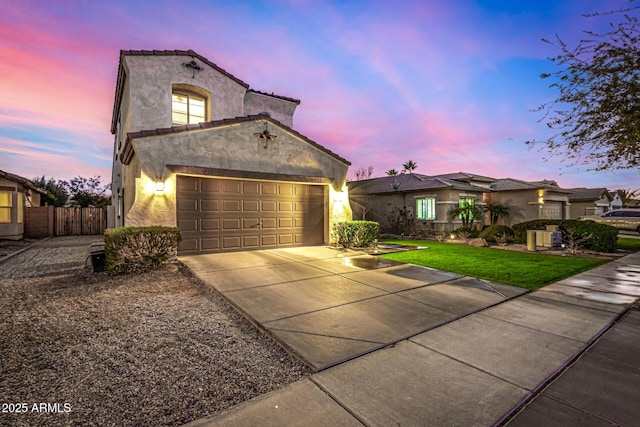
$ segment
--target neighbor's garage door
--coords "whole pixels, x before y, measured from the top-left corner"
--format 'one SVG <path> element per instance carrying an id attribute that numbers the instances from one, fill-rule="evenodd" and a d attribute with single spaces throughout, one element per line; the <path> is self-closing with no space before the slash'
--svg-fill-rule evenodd
<path id="1" fill-rule="evenodd" d="M 552 219 L 554 220 L 559 219 L 563 219 L 562 210 L 563 210 L 563 206 L 562 202 L 545 201 L 540 214 L 540 219 Z"/>
<path id="2" fill-rule="evenodd" d="M 324 243 L 324 187 L 320 185 L 309 185 L 279 182 L 192 177 L 188 176 L 178 176 L 177 185 L 177 222 L 182 234 L 182 241 L 179 247 L 180 254 L 190 254 L 204 252 L 217 252 L 258 249 L 303 245 L 316 245 Z"/>

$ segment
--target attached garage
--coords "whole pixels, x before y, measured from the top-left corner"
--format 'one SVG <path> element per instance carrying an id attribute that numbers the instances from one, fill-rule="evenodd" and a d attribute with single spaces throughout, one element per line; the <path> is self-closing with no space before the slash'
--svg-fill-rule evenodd
<path id="1" fill-rule="evenodd" d="M 324 243 L 325 228 L 326 196 L 328 189 L 326 185 L 259 180 L 202 177 L 178 175 L 176 186 L 177 224 L 182 234 L 182 241 L 179 248 L 180 255 L 311 245 L 319 245 Z"/>
<path id="2" fill-rule="evenodd" d="M 563 219 L 563 203 L 555 201 L 546 201 L 542 207 L 540 215 L 540 219 L 546 219 L 559 220 Z"/>

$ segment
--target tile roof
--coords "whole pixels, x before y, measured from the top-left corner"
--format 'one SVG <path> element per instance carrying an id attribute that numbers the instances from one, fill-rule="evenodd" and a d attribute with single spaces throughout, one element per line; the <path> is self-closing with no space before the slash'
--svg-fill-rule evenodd
<path id="1" fill-rule="evenodd" d="M 456 172 L 454 173 L 441 174 L 433 176 L 434 177 L 463 181 L 472 180 L 479 181 L 492 182 L 496 181 L 496 178 L 489 177 L 470 173 L 462 172 Z"/>
<path id="2" fill-rule="evenodd" d="M 575 188 L 573 189 L 568 189 L 573 192 L 569 195 L 569 201 L 583 201 L 598 200 L 606 197 L 610 200 L 614 199 L 606 188 Z"/>
<path id="3" fill-rule="evenodd" d="M 407 173 L 394 176 L 389 176 L 349 182 L 349 191 L 356 194 L 365 192 L 371 194 L 392 193 L 398 191 L 415 191 L 432 190 L 446 188 L 452 188 L 470 191 L 491 191 L 486 188 L 455 180 L 429 176 L 415 173 Z M 394 189 L 394 181 L 400 184 L 398 190 Z"/>
<path id="4" fill-rule="evenodd" d="M 134 139 L 148 137 L 160 136 L 207 129 L 212 129 L 228 125 L 261 120 L 262 121 L 267 121 L 289 133 L 295 137 L 304 141 L 315 147 L 345 164 L 352 165 L 349 161 L 343 158 L 321 145 L 278 121 L 266 115 L 251 115 L 247 116 L 226 119 L 179 126 L 173 126 L 169 128 L 162 128 L 128 133 L 121 157 L 122 164 L 128 164 L 134 153 L 132 142 Z"/>
<path id="5" fill-rule="evenodd" d="M 198 59 L 209 66 L 237 83 L 250 91 L 264 95 L 300 104 L 300 100 L 288 97 L 256 91 L 249 88 L 249 84 L 236 77 L 232 74 L 228 72 L 195 51 L 191 50 L 121 50 L 119 60 L 118 73 L 116 81 L 116 88 L 114 102 L 114 107 L 112 117 L 111 132 L 115 135 L 117 123 L 117 115 L 120 108 L 120 103 L 122 88 L 125 78 L 123 70 L 123 61 L 125 56 L 187 56 Z"/>
<path id="6" fill-rule="evenodd" d="M 38 187 L 36 187 L 34 183 L 30 180 L 14 174 L 1 170 L 0 171 L 0 176 L 12 181 L 17 182 L 30 189 L 43 194 L 47 194 L 47 191 Z"/>
<path id="7" fill-rule="evenodd" d="M 505 179 L 499 179 L 491 184 L 491 189 L 495 191 L 531 190 L 536 189 L 546 189 L 564 193 L 571 193 L 571 190 L 560 188 L 555 181 L 547 180 L 529 182 L 506 177 Z"/>
<path id="8" fill-rule="evenodd" d="M 249 92 L 257 93 L 258 94 L 276 98 L 281 99 L 292 102 L 298 104 L 300 104 L 301 101 L 297 99 L 284 96 L 277 95 L 273 93 L 270 94 L 265 92 L 255 90 L 251 89 L 248 89 Z"/>

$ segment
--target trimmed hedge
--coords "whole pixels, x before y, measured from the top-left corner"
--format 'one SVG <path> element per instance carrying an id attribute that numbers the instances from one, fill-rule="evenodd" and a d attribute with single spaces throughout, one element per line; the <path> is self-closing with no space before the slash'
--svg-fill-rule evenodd
<path id="1" fill-rule="evenodd" d="M 487 242 L 496 243 L 496 235 L 510 235 L 513 239 L 514 231 L 510 227 L 502 225 L 492 225 L 485 228 L 479 233 L 478 237 L 486 240 Z"/>
<path id="2" fill-rule="evenodd" d="M 596 223 L 592 221 L 572 220 L 534 220 L 514 225 L 512 228 L 515 234 L 515 239 L 523 243 L 526 243 L 526 234 L 527 230 L 545 230 L 546 225 L 558 225 L 563 234 L 563 241 L 566 242 L 567 230 L 574 230 L 577 235 L 584 237 L 590 234 L 592 235 L 584 244 L 584 248 L 600 252 L 615 253 L 617 250 L 617 243 L 618 229 L 608 225 Z"/>
<path id="3" fill-rule="evenodd" d="M 380 226 L 378 222 L 370 221 L 355 220 L 353 221 L 342 222 L 334 224 L 333 231 L 337 246 L 345 248 L 362 247 L 373 247 L 377 245 L 380 230 Z"/>
<path id="4" fill-rule="evenodd" d="M 146 271 L 156 268 L 173 256 L 177 255 L 177 248 L 181 239 L 180 230 L 176 227 L 170 227 L 152 226 L 150 227 L 125 227 L 105 230 L 105 248 L 107 271 L 112 274 L 125 273 L 137 273 Z"/>

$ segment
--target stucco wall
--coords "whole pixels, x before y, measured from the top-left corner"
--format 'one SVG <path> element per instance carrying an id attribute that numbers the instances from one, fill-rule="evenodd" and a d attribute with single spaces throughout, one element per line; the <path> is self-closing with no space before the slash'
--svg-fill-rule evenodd
<path id="1" fill-rule="evenodd" d="M 436 219 L 428 222 L 433 223 L 435 232 L 448 232 L 463 225 L 459 219 L 449 220 L 449 210 L 459 206 L 460 195 L 466 195 L 471 196 L 475 194 L 476 203 L 481 207 L 483 194 L 453 189 L 437 189 L 414 192 L 405 192 L 378 194 L 364 197 L 356 194 L 351 194 L 351 204 L 355 219 L 362 219 L 360 205 L 366 205 L 369 209 L 366 219 L 379 222 L 383 232 L 393 232 L 389 220 L 389 216 L 393 216 L 406 207 L 408 213 L 415 218 L 416 198 L 436 197 Z M 482 218 L 480 221 L 476 220 L 475 224 L 482 224 Z"/>
<path id="2" fill-rule="evenodd" d="M 256 115 L 266 111 L 274 119 L 292 128 L 293 128 L 293 115 L 297 106 L 296 103 L 282 99 L 276 98 L 253 92 L 247 91 L 244 101 L 244 110 L 245 115 Z"/>
<path id="3" fill-rule="evenodd" d="M 130 103 L 130 121 L 126 130 L 132 132 L 170 127 L 172 123 L 171 108 L 171 99 L 172 85 L 177 84 L 193 85 L 206 90 L 209 94 L 208 109 L 210 120 L 238 117 L 244 115 L 244 96 L 246 92 L 246 88 L 203 63 L 203 70 L 194 72 L 181 64 L 191 62 L 191 56 L 126 56 L 125 60 L 128 71 L 128 76 Z"/>
<path id="4" fill-rule="evenodd" d="M 327 153 L 289 134 L 284 130 L 269 123 L 269 131 L 278 137 L 274 140 L 258 139 L 254 134 L 264 131 L 264 124 L 261 120 L 233 125 L 227 127 L 138 139 L 133 142 L 135 149 L 136 157 L 140 159 L 142 171 L 154 179 L 160 179 L 167 175 L 166 165 L 179 165 L 291 175 L 331 178 L 334 189 L 341 189 L 345 183 L 348 166 Z"/>
<path id="5" fill-rule="evenodd" d="M 329 216 L 333 222 L 335 217 L 351 217 L 351 208 L 332 204 L 334 199 L 342 197 L 348 166 L 332 156 L 270 124 L 270 133 L 277 135 L 277 140 L 265 141 L 253 136 L 265 129 L 262 121 L 244 123 L 223 128 L 143 138 L 134 141 L 135 155 L 123 172 L 123 185 L 125 189 L 126 225 L 167 225 L 172 226 L 176 224 L 175 175 L 167 169 L 167 165 L 186 166 L 309 177 L 326 178 L 332 181 L 332 191 L 338 194 L 330 197 Z M 153 186 L 156 181 L 165 181 L 165 192 L 161 199 L 154 193 Z"/>

